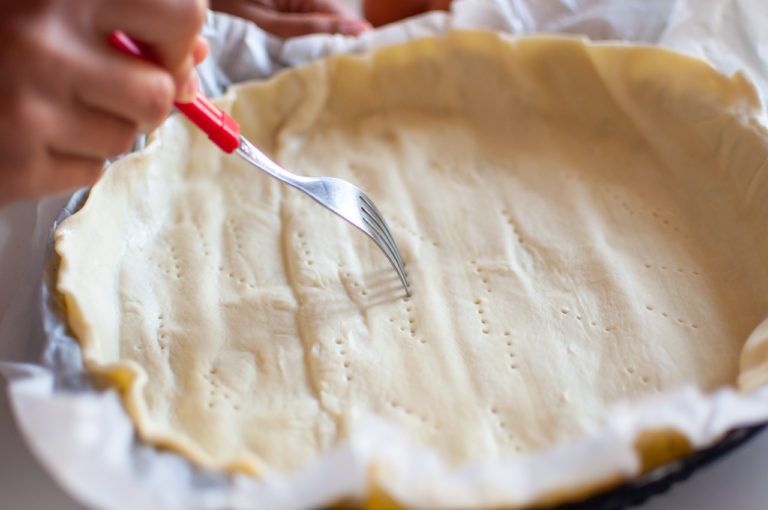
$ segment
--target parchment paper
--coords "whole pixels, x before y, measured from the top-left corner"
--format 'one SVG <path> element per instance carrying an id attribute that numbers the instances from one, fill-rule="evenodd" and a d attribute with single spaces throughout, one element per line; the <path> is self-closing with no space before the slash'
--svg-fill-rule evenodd
<path id="1" fill-rule="evenodd" d="M 446 507 L 463 507 L 470 504 L 523 503 L 564 484 L 578 485 L 601 475 L 637 473 L 638 465 L 629 440 L 642 428 L 670 426 L 685 433 L 693 445 L 701 448 L 716 441 L 730 428 L 768 420 L 768 387 L 745 398 L 726 388 L 708 397 L 691 388 L 617 409 L 602 431 L 591 438 L 514 461 L 487 463 L 449 470 L 434 453 L 413 444 L 396 428 L 371 415 L 351 439 L 294 477 L 271 475 L 259 480 L 196 469 L 177 454 L 159 451 L 136 440 L 132 426 L 115 392 L 95 390 L 102 384 L 82 373 L 78 347 L 54 314 L 55 302 L 42 306 L 50 296 L 40 292 L 43 275 L 50 277 L 50 233 L 55 218 L 68 215 L 83 199 L 83 192 L 73 197 L 57 197 L 11 205 L 0 211 L 0 342 L 0 369 L 9 381 L 9 396 L 17 421 L 32 450 L 63 487 L 85 505 L 106 509 L 189 509 L 314 508 L 343 497 L 363 497 L 367 487 L 366 462 L 373 457 L 384 463 L 382 477 L 392 480 L 389 488 L 399 500 L 417 507 L 424 505 L 432 493 L 442 493 Z M 204 91 L 215 97 L 231 83 L 270 75 L 282 68 L 343 51 L 357 52 L 415 37 L 439 34 L 450 28 L 489 28 L 517 33 L 558 32 L 584 34 L 596 40 L 615 39 L 656 43 L 708 59 L 727 72 L 742 70 L 757 84 L 763 98 L 768 90 L 768 33 L 768 3 L 758 0 L 456 0 L 452 14 L 431 13 L 354 38 L 320 35 L 282 41 L 267 35 L 249 23 L 222 15 L 210 15 L 203 32 L 212 42 L 211 57 L 200 68 Z"/>

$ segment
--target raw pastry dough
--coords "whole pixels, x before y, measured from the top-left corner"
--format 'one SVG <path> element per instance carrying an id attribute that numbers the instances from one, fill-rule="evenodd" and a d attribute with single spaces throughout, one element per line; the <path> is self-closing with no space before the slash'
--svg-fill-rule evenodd
<path id="1" fill-rule="evenodd" d="M 282 73 L 270 81 L 239 86 L 223 100 L 249 139 L 298 173 L 341 176 L 365 189 L 384 213 L 403 254 L 414 293 L 408 300 L 387 260 L 366 237 L 300 193 L 223 154 L 180 118 L 169 118 L 146 150 L 120 161 L 97 183 L 83 209 L 65 222 L 56 233 L 56 248 L 62 259 L 59 284 L 88 368 L 109 373 L 123 382 L 126 406 L 144 440 L 182 451 L 200 465 L 258 473 L 265 469 L 295 471 L 346 437 L 361 413 L 373 412 L 387 418 L 455 464 L 532 452 L 595 430 L 617 402 L 691 383 L 707 391 L 737 382 L 741 349 L 753 329 L 768 315 L 768 136 L 757 120 L 760 105 L 754 90 L 741 75 L 725 77 L 701 62 L 652 47 L 593 45 L 565 38 L 509 38 L 491 33 L 454 32 L 443 38 L 419 40 L 364 56 L 341 56 Z M 764 349 L 746 359 L 748 366 L 764 366 Z"/>

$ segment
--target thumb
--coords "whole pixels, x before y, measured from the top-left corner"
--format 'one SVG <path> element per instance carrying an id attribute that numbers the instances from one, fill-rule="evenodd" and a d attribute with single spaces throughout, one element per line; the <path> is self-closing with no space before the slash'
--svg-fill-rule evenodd
<path id="1" fill-rule="evenodd" d="M 198 35 L 193 48 L 193 60 L 195 65 L 200 64 L 208 55 L 210 50 L 210 46 L 206 38 L 201 35 Z"/>

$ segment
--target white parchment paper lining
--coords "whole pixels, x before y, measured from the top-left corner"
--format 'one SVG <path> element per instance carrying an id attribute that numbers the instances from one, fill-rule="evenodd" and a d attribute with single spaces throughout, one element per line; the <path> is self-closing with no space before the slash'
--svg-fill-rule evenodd
<path id="1" fill-rule="evenodd" d="M 631 446 L 638 430 L 672 427 L 685 434 L 696 448 L 713 444 L 731 428 L 768 421 L 768 387 L 745 397 L 727 388 L 707 397 L 691 388 L 618 408 L 599 433 L 574 444 L 560 445 L 539 454 L 514 460 L 487 462 L 450 470 L 433 452 L 413 443 L 398 429 L 374 416 L 366 417 L 351 439 L 293 477 L 270 474 L 259 480 L 240 475 L 229 476 L 196 468 L 174 453 L 158 451 L 135 440 L 133 427 L 114 391 L 97 392 L 82 374 L 77 348 L 45 339 L 66 338 L 65 331 L 45 322 L 50 331 L 43 331 L 39 297 L 53 222 L 67 202 L 71 208 L 81 198 L 56 197 L 8 206 L 0 212 L 0 358 L 15 416 L 29 446 L 58 482 L 79 501 L 94 508 L 159 510 L 315 508 L 346 497 L 364 498 L 369 482 L 366 467 L 374 460 L 379 468 L 377 480 L 399 501 L 415 507 L 465 508 L 470 506 L 521 505 L 553 490 L 577 486 L 620 473 L 631 477 L 640 467 Z M 281 68 L 339 52 L 360 51 L 416 37 L 439 34 L 452 27 L 497 29 L 514 33 L 557 32 L 584 34 L 595 40 L 613 39 L 656 43 L 707 59 L 726 72 L 744 71 L 755 83 L 764 99 L 768 86 L 768 3 L 761 0 L 455 0 L 452 14 L 433 13 L 383 28 L 358 38 L 318 35 L 283 41 L 270 37 L 249 23 L 222 15 L 210 15 L 203 32 L 212 42 L 211 57 L 199 68 L 204 88 L 209 95 L 221 94 L 230 83 L 271 75 Z"/>

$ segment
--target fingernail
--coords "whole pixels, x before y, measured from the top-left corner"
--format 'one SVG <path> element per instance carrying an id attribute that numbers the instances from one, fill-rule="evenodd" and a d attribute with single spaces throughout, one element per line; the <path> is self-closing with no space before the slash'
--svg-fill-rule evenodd
<path id="1" fill-rule="evenodd" d="M 199 78 L 197 72 L 193 69 L 185 86 L 180 102 L 191 102 L 194 98 L 199 90 Z"/>

